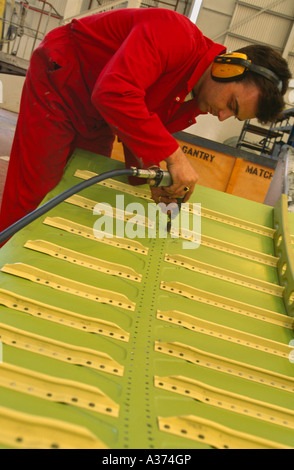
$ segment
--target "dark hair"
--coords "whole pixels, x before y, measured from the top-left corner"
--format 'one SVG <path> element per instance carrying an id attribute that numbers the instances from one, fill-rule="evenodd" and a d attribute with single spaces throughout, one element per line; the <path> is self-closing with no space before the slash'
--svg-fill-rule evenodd
<path id="1" fill-rule="evenodd" d="M 257 118 L 261 123 L 274 122 L 279 118 L 281 113 L 285 107 L 283 96 L 287 92 L 289 80 L 292 76 L 287 63 L 280 53 L 268 46 L 255 45 L 251 45 L 242 48 L 237 51 L 246 54 L 253 64 L 259 65 L 267 68 L 275 73 L 280 79 L 282 83 L 282 89 L 280 93 L 276 85 L 266 78 L 258 74 L 248 70 L 244 80 L 248 82 L 253 82 L 257 85 L 261 92 L 258 105 Z"/>

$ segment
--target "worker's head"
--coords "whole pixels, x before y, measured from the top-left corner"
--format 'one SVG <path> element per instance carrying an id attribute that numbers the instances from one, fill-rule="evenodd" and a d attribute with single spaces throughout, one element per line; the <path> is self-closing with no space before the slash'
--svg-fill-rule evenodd
<path id="1" fill-rule="evenodd" d="M 214 115 L 221 121 L 233 116 L 237 117 L 240 121 L 256 118 L 262 123 L 273 122 L 278 118 L 285 105 L 283 96 L 287 90 L 289 80 L 291 76 L 287 63 L 279 54 L 271 48 L 266 46 L 253 45 L 235 51 L 253 65 L 252 69 L 242 66 L 238 68 L 234 68 L 232 64 L 224 65 L 224 78 L 214 76 L 220 73 L 219 63 L 213 63 L 207 69 L 194 87 L 194 91 L 198 99 L 198 104 L 200 111 Z M 263 68 L 264 74 L 257 73 L 255 67 Z M 216 65 L 218 69 L 217 74 L 215 69 Z"/>
<path id="2" fill-rule="evenodd" d="M 285 106 L 283 96 L 286 92 L 288 87 L 288 83 L 291 76 L 287 63 L 278 52 L 267 46 L 252 45 L 240 49 L 234 53 L 222 55 L 216 58 L 211 70 L 212 78 L 215 80 L 228 83 L 232 81 L 240 81 L 245 85 L 255 85 L 259 91 L 259 95 L 256 112 L 256 116 L 259 121 L 264 123 L 276 120 Z"/>

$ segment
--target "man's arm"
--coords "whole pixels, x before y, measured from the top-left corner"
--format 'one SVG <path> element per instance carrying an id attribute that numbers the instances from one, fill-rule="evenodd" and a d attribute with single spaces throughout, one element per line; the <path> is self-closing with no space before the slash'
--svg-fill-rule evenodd
<path id="1" fill-rule="evenodd" d="M 184 64 L 190 63 L 190 56 L 195 51 L 191 37 L 185 26 L 187 18 L 179 19 L 179 16 L 168 15 L 166 21 L 162 18 L 157 16 L 153 18 L 149 15 L 146 20 L 134 25 L 118 50 L 112 57 L 99 76 L 92 93 L 92 102 L 116 135 L 124 143 L 137 159 L 142 161 L 145 166 L 156 164 L 170 156 L 178 148 L 178 144 L 159 117 L 146 103 L 146 92 L 162 77 L 172 76 L 176 86 L 181 75 L 180 71 Z M 162 91 L 162 99 L 166 98 L 165 90 Z"/>

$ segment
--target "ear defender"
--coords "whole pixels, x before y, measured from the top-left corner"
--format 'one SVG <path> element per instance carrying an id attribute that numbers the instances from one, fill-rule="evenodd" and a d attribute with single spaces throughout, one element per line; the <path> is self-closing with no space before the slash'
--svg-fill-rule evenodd
<path id="1" fill-rule="evenodd" d="M 258 66 L 252 63 L 248 58 L 246 54 L 236 52 L 234 53 L 229 53 L 221 55 L 215 57 L 212 67 L 211 75 L 214 80 L 222 82 L 228 82 L 232 81 L 241 80 L 245 77 L 248 71 L 251 71 L 264 77 L 269 80 L 277 86 L 279 91 L 282 92 L 282 82 L 276 74 L 270 70 L 264 67 Z"/>

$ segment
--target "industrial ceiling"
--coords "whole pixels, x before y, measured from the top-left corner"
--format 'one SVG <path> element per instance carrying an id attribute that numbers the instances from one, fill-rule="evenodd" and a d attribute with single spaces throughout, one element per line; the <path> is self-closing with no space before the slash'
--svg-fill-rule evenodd
<path id="1" fill-rule="evenodd" d="M 294 76 L 294 0 L 203 0 L 197 21 L 199 28 L 210 38 L 225 45 L 228 50 L 235 50 L 249 44 L 265 44 L 270 46 L 279 51 L 287 61 Z"/>

